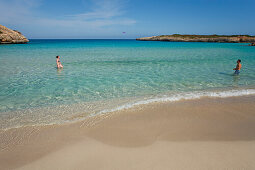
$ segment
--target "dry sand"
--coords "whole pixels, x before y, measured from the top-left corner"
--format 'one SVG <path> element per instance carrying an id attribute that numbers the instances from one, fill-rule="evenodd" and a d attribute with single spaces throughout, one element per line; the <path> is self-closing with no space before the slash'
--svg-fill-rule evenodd
<path id="1" fill-rule="evenodd" d="M 60 125 L 26 127 L 4 131 L 0 131 L 0 169 L 26 169 L 30 170 L 43 169 L 59 169 L 63 170 L 78 169 L 105 169 L 116 170 L 135 169 L 139 170 L 146 169 L 255 169 L 255 95 L 246 97 L 218 98 L 206 98 L 194 100 L 166 103 L 158 103 L 141 106 L 126 110 L 92 118 L 72 124 Z"/>

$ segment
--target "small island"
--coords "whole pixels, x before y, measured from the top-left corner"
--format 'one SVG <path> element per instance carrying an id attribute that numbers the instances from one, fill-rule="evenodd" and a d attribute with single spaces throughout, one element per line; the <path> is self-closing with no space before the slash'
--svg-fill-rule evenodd
<path id="1" fill-rule="evenodd" d="M 255 41 L 255 36 L 245 35 L 188 35 L 174 34 L 172 35 L 164 35 L 148 37 L 138 38 L 135 40 L 144 41 L 163 41 L 182 42 L 211 42 L 230 43 L 254 43 Z"/>
<path id="2" fill-rule="evenodd" d="M 23 44 L 29 42 L 29 40 L 23 35 L 18 31 L 16 30 L 12 30 L 2 25 L 0 25 L 0 44 Z"/>

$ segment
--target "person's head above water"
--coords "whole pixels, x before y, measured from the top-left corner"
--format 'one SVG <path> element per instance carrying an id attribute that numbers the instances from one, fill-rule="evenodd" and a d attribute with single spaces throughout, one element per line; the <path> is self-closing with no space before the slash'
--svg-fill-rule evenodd
<path id="1" fill-rule="evenodd" d="M 237 63 L 241 63 L 241 60 L 239 59 L 238 58 Z"/>
<path id="2" fill-rule="evenodd" d="M 59 58 L 59 56 L 56 56 L 56 58 Z"/>

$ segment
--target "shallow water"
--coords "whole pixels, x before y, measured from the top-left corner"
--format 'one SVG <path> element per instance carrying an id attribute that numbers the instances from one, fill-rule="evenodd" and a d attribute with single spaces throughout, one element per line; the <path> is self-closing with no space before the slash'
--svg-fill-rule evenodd
<path id="1" fill-rule="evenodd" d="M 224 96 L 254 94 L 255 84 L 255 48 L 251 47 L 246 44 L 218 43 L 160 42 L 152 42 L 129 40 L 31 40 L 29 44 L 0 45 L 0 128 L 7 128 L 28 125 L 45 124 L 61 122 L 82 118 L 95 113 L 102 113 L 119 108 L 123 108 L 148 101 L 161 101 L 162 98 L 173 99 L 177 98 L 182 100 L 187 94 L 191 98 L 195 96 L 209 96 L 213 94 Z M 242 59 L 243 67 L 239 76 L 232 75 L 238 58 Z M 55 55 L 60 55 L 64 69 L 56 69 Z"/>

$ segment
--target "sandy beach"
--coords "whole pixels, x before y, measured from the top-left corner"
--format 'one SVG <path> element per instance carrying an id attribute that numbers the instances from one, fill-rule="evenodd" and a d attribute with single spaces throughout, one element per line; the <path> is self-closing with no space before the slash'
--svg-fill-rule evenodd
<path id="1" fill-rule="evenodd" d="M 162 1 L 146 0 L 80 0 L 76 1 L 24 0 L 0 0 L 0 44 L 0 170 L 255 170 L 255 28 L 254 15 L 255 0 L 216 1 L 210 0 L 166 0 Z"/>
<path id="2" fill-rule="evenodd" d="M 255 169 L 255 164 L 254 160 L 255 154 L 255 96 L 245 96 L 241 97 L 219 98 L 204 98 L 196 100 L 186 100 L 177 102 L 159 103 L 138 106 L 133 108 L 90 118 L 76 123 L 61 125 L 37 126 L 20 128 L 0 131 L 0 169 L 24 169 L 28 170 L 43 169 L 68 169 L 137 169 Z"/>

